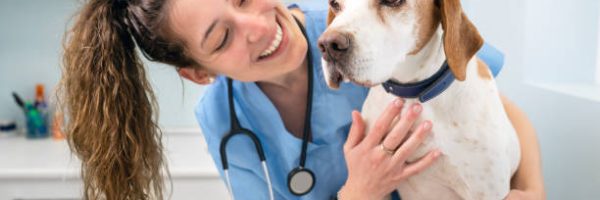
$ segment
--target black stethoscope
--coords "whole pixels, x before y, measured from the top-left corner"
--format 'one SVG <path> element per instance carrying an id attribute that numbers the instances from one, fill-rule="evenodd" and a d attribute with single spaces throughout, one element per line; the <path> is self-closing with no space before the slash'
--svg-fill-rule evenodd
<path id="1" fill-rule="evenodd" d="M 311 132 L 311 119 L 313 84 L 313 73 L 312 58 L 310 49 L 310 45 L 308 45 L 307 57 L 308 61 L 308 89 L 306 109 L 302 142 L 302 147 L 299 166 L 289 172 L 287 182 L 288 180 L 288 188 L 291 193 L 298 196 L 306 194 L 310 192 L 314 186 L 316 180 L 313 172 L 305 167 L 307 147 Z M 233 100 L 232 79 L 227 78 L 228 100 L 230 113 L 231 129 L 222 139 L 220 145 L 220 151 L 222 166 L 231 198 L 234 199 L 233 192 L 229 175 L 226 148 L 228 142 L 232 137 L 240 134 L 248 136 L 254 144 L 262 166 L 264 174 L 266 178 L 269 191 L 270 199 L 274 199 L 273 189 L 263 149 L 258 137 L 251 131 L 242 127 L 237 119 Z M 295 19 L 308 43 L 308 39 L 304 28 L 298 20 L 299 19 L 293 18 Z"/>

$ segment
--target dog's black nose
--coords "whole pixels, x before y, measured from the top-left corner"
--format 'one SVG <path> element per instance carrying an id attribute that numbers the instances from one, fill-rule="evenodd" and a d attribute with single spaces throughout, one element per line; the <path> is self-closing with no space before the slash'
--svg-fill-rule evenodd
<path id="1" fill-rule="evenodd" d="M 325 60 L 329 62 L 338 61 L 344 57 L 348 53 L 350 49 L 350 39 L 348 35 L 335 31 L 327 31 L 318 39 L 318 45 Z"/>

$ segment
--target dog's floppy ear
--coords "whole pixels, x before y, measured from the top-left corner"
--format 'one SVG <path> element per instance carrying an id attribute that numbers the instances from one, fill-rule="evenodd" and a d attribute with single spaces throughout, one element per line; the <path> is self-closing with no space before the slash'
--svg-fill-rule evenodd
<path id="1" fill-rule="evenodd" d="M 483 45 L 483 40 L 478 31 L 475 27 L 462 11 L 460 0 L 436 0 L 441 10 L 442 21 L 441 21 L 444 32 L 444 48 L 448 63 L 457 80 L 464 81 L 466 78 L 466 68 L 468 62 Z"/>
<path id="2" fill-rule="evenodd" d="M 331 7 L 329 7 L 328 12 L 327 19 L 326 23 L 327 21 L 326 25 L 330 25 L 332 21 L 333 21 L 335 17 L 335 13 L 333 12 Z"/>

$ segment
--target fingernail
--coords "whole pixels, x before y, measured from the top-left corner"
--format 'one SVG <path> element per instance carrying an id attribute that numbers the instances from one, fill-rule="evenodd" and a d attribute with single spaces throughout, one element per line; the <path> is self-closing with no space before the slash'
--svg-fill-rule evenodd
<path id="1" fill-rule="evenodd" d="M 425 130 L 429 130 L 431 127 L 431 122 L 427 121 L 425 123 L 424 121 L 423 127 Z"/>
<path id="2" fill-rule="evenodd" d="M 439 150 L 435 150 L 434 154 L 432 155 L 436 158 L 439 157 L 441 155 L 441 151 Z"/>
<path id="3" fill-rule="evenodd" d="M 421 105 L 417 104 L 414 104 L 413 109 L 414 112 L 416 113 L 420 113 L 422 109 Z"/>
<path id="4" fill-rule="evenodd" d="M 397 97 L 394 101 L 394 105 L 397 107 L 401 107 L 402 105 L 402 99 L 398 98 Z"/>

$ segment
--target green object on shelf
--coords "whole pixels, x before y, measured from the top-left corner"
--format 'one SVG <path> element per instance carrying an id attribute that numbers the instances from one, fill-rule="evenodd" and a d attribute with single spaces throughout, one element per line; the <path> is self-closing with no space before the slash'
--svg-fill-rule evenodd
<path id="1" fill-rule="evenodd" d="M 27 137 L 30 138 L 43 138 L 48 136 L 48 129 L 45 116 L 42 115 L 39 110 L 34 107 L 32 103 L 26 101 L 25 106 L 25 111 L 27 127 Z"/>

